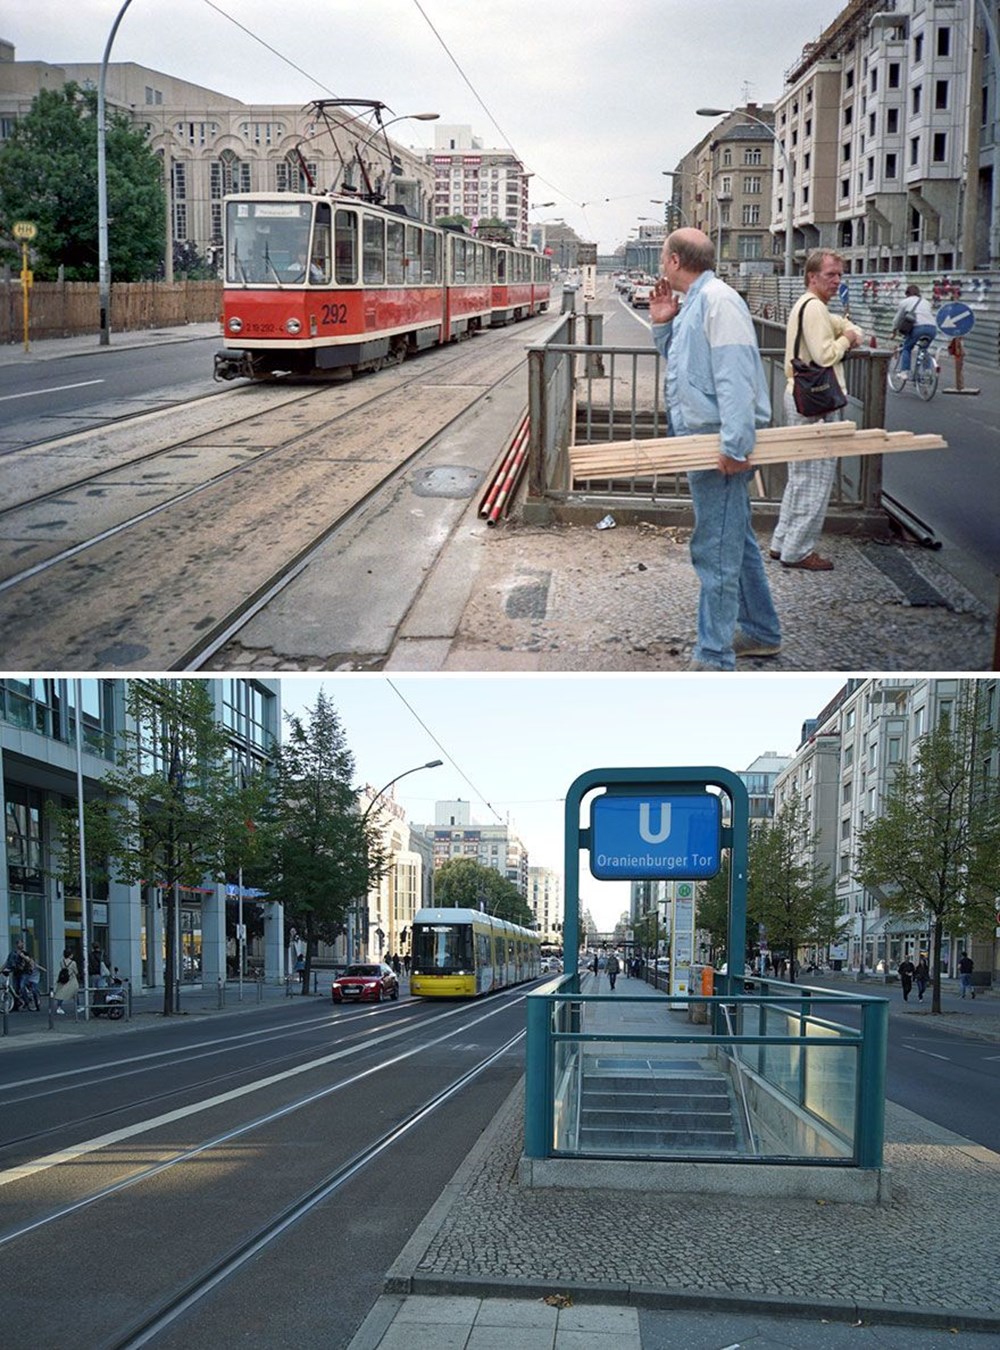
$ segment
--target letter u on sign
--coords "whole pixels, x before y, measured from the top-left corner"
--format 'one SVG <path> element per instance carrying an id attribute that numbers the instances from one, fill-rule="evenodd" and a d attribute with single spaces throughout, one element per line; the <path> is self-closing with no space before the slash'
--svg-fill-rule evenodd
<path id="1" fill-rule="evenodd" d="M 643 841 L 650 843 L 660 843 L 669 837 L 671 828 L 671 803 L 662 801 L 658 803 L 644 802 L 639 803 L 639 832 Z M 651 823 L 652 809 L 655 804 L 659 807 L 659 822 L 657 827 L 654 831 Z"/>

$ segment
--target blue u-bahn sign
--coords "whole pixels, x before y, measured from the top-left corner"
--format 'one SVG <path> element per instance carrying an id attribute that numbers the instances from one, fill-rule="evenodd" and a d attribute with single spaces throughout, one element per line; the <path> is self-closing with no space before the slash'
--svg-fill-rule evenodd
<path id="1" fill-rule="evenodd" d="M 609 793 L 594 799 L 591 809 L 590 871 L 599 880 L 677 879 L 700 880 L 715 876 L 721 868 L 721 798 L 710 793 L 646 794 Z"/>

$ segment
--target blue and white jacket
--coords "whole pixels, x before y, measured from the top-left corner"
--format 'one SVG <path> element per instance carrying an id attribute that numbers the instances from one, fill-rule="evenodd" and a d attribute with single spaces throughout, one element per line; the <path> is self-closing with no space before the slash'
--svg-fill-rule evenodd
<path id="1" fill-rule="evenodd" d="M 664 392 L 672 436 L 719 432 L 721 451 L 732 459 L 745 460 L 753 450 L 757 429 L 771 423 L 771 407 L 768 386 L 749 311 L 738 293 L 710 270 L 700 275 L 687 291 L 680 310 L 671 323 L 652 325 L 652 337 L 666 364 Z"/>

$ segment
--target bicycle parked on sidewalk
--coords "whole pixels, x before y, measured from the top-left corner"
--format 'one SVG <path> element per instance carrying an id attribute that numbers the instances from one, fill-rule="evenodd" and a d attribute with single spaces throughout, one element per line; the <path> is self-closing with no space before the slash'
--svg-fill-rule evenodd
<path id="1" fill-rule="evenodd" d="M 929 401 L 937 391 L 940 369 L 936 356 L 931 347 L 932 339 L 928 337 L 921 337 L 915 343 L 911 353 L 911 364 L 909 376 L 919 397 L 925 401 Z M 887 382 L 891 390 L 896 393 L 901 392 L 907 382 L 906 373 L 900 370 L 902 343 L 896 343 L 890 358 L 887 375 Z"/>
<path id="2" fill-rule="evenodd" d="M 25 1006 L 25 1000 L 14 986 L 10 972 L 4 970 L 0 975 L 0 1012 L 7 1013 L 18 1010 Z"/>

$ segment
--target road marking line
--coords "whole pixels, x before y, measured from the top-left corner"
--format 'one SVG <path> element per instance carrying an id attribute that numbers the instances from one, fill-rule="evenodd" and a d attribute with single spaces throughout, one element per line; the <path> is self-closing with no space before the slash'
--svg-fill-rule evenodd
<path id="1" fill-rule="evenodd" d="M 917 1053 L 940 1059 L 940 1060 L 949 1061 L 951 1057 L 920 1049 L 918 1047 L 911 1045 L 905 1046 L 916 1053 Z"/>
<path id="2" fill-rule="evenodd" d="M 96 379 L 35 391 L 31 391 L 4 396 L 0 396 L 0 401 L 9 401 L 29 397 L 49 395 L 55 393 L 89 386 L 104 383 L 104 379 Z"/>

